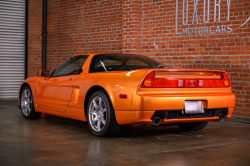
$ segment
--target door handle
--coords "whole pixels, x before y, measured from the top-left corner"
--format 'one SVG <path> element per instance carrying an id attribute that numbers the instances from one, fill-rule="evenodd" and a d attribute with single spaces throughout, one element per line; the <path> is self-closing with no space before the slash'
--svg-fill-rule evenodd
<path id="1" fill-rule="evenodd" d="M 70 78 L 70 82 L 72 79 L 73 78 Z"/>

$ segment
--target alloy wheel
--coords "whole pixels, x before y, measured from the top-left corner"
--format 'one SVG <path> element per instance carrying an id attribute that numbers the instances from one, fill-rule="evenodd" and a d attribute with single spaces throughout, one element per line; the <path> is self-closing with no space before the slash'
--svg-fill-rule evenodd
<path id="1" fill-rule="evenodd" d="M 26 89 L 25 89 L 22 94 L 21 99 L 21 109 L 23 113 L 25 116 L 29 116 L 29 115 L 31 112 L 33 100 L 32 97 L 30 90 Z"/>
<path id="2" fill-rule="evenodd" d="M 105 103 L 101 97 L 97 96 L 98 97 L 94 97 L 91 102 L 89 107 L 89 111 L 88 117 L 89 115 L 89 120 L 91 127 L 94 131 L 98 132 L 102 131 L 105 126 L 107 118 L 107 107 Z"/>

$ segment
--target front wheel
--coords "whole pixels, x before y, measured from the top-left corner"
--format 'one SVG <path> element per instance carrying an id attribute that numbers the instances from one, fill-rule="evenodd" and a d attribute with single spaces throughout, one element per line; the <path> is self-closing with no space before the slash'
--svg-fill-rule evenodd
<path id="1" fill-rule="evenodd" d="M 88 125 L 93 134 L 97 136 L 112 136 L 116 135 L 121 131 L 121 127 L 116 121 L 116 120 L 113 108 L 108 95 L 104 90 L 100 90 L 100 91 L 95 92 L 91 97 L 89 101 L 87 109 L 87 113 Z"/>
<path id="2" fill-rule="evenodd" d="M 201 122 L 187 123 L 179 124 L 178 127 L 183 130 L 186 131 L 194 131 L 202 129 L 207 125 L 208 121 L 204 121 L 206 122 Z"/>
<path id="3" fill-rule="evenodd" d="M 21 93 L 20 100 L 21 107 L 21 111 L 24 117 L 24 118 L 29 119 L 36 119 L 40 117 L 41 115 L 41 113 L 35 111 L 34 108 L 34 103 L 31 88 L 30 90 L 29 86 L 27 86 L 23 88 Z"/>

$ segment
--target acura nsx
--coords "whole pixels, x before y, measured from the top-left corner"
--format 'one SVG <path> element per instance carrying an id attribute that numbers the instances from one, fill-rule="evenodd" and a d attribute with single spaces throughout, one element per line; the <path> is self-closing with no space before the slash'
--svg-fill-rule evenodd
<path id="1" fill-rule="evenodd" d="M 71 57 L 53 70 L 51 72 L 47 70 L 42 70 L 38 76 L 28 78 L 21 84 L 19 92 L 18 105 L 25 119 L 32 119 L 39 118 L 42 113 L 50 114 L 74 119 L 87 122 L 90 129 L 93 134 L 99 136 L 110 136 L 118 134 L 121 130 L 122 125 L 133 124 L 147 124 L 152 123 L 157 126 L 164 124 L 178 125 L 184 131 L 199 130 L 205 127 L 209 121 L 216 121 L 225 119 L 231 117 L 235 104 L 235 96 L 231 90 L 231 83 L 228 75 L 225 71 L 219 70 L 191 69 L 173 69 L 146 56 L 129 54 L 89 54 L 89 53 Z"/>

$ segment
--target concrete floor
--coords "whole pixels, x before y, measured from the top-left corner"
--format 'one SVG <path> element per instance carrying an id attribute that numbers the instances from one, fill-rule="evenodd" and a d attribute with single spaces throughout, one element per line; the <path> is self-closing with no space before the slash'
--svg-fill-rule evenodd
<path id="1" fill-rule="evenodd" d="M 68 165 L 72 166 L 77 165 L 86 165 L 97 166 L 101 165 L 114 166 L 152 165 L 163 166 L 234 166 L 250 166 L 250 119 L 235 118 L 222 122 L 210 122 L 206 128 L 200 131 L 186 132 L 182 132 L 177 126 L 165 127 L 151 127 L 144 125 L 132 125 L 124 126 L 122 133 L 119 136 L 110 138 L 102 138 L 92 135 L 88 128 L 87 123 L 79 121 L 44 114 L 37 120 L 27 120 L 23 118 L 20 111 L 17 107 L 17 101 L 0 101 L 0 166 L 15 165 Z"/>

